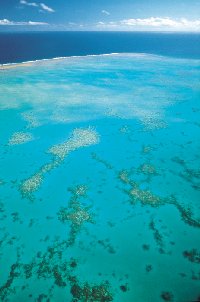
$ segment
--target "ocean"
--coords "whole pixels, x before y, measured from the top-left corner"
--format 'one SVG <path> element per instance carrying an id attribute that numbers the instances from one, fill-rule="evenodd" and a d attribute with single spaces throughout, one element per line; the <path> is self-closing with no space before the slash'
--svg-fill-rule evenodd
<path id="1" fill-rule="evenodd" d="M 200 59 L 200 33 L 164 33 L 130 32 L 0 32 L 0 64 L 6 63 L 21 62 L 25 61 L 49 58 L 70 56 L 88 55 L 112 53 L 146 53 L 183 58 L 189 58 Z"/>
<path id="2" fill-rule="evenodd" d="M 0 264 L 1 268 L 0 283 L 0 300 L 11 302 L 35 301 L 40 302 L 107 302 L 160 302 L 164 301 L 191 302 L 200 300 L 200 140 L 200 101 L 200 49 L 198 45 L 200 36 L 196 34 L 98 33 L 4 33 L 0 35 L 0 74 L 0 228 Z"/>

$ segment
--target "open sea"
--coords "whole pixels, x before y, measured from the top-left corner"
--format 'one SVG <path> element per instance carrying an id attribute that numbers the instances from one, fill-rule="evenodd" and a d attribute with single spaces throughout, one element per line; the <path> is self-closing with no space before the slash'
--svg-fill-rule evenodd
<path id="1" fill-rule="evenodd" d="M 0 248 L 0 302 L 108 302 L 160 302 L 164 301 L 185 302 L 200 302 L 200 34 L 67 32 L 0 33 Z"/>

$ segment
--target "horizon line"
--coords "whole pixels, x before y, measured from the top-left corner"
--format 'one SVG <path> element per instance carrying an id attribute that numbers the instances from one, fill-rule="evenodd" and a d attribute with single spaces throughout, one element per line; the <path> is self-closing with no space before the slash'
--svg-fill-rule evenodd
<path id="1" fill-rule="evenodd" d="M 22 32 L 26 33 L 28 32 L 33 33 L 33 32 L 37 33 L 42 32 L 53 32 L 70 32 L 75 33 L 73 32 L 80 33 L 87 33 L 91 32 L 100 33 L 162 33 L 166 34 L 171 33 L 169 34 L 178 33 L 183 34 L 181 33 L 190 34 L 200 34 L 200 31 L 178 31 L 172 30 L 174 31 L 169 31 L 163 30 L 165 31 L 157 30 L 145 30 L 147 31 L 141 30 L 51 30 L 42 30 L 36 29 L 32 30 L 28 29 L 17 29 L 15 30 L 0 30 L 0 33 L 13 33 Z"/>

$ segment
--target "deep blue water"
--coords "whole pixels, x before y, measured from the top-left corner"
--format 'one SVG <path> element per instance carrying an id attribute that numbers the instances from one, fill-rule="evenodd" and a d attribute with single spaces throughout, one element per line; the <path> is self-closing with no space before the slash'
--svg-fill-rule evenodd
<path id="1" fill-rule="evenodd" d="M 20 62 L 24 61 L 64 56 L 83 55 L 94 54 L 111 53 L 115 52 L 120 53 L 146 53 L 185 58 L 191 58 L 200 59 L 200 34 L 190 33 L 170 33 L 120 32 L 31 32 L 5 33 L 0 33 L 0 63 Z"/>

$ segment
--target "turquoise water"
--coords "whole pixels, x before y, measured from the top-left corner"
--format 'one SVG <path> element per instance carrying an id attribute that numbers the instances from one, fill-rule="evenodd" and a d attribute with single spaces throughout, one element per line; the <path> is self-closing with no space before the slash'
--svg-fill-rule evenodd
<path id="1" fill-rule="evenodd" d="M 0 90 L 0 175 L 1 257 L 0 296 L 2 301 L 54 301 L 58 302 L 77 301 L 155 302 L 160 301 L 197 301 L 200 294 L 200 166 L 199 144 L 200 126 L 199 120 L 200 106 L 200 60 L 170 58 L 143 54 L 114 54 L 98 56 L 76 57 L 30 63 L 0 70 L 1 83 Z"/>

